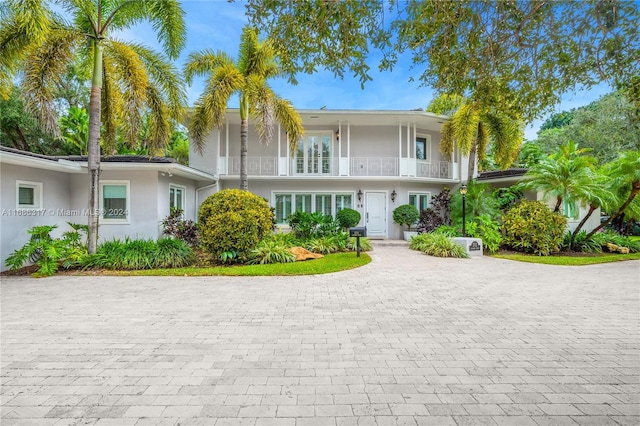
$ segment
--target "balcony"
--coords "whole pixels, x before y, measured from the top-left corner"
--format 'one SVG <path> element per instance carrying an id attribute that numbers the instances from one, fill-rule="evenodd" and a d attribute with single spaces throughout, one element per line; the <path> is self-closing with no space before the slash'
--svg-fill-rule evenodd
<path id="1" fill-rule="evenodd" d="M 340 158 L 335 157 L 323 159 L 316 164 L 306 163 L 300 159 L 269 157 L 256 157 L 248 156 L 247 163 L 249 176 L 306 176 L 379 177 L 411 177 L 442 180 L 453 180 L 457 173 L 457 164 L 445 161 L 427 161 L 410 158 L 386 157 L 362 157 Z M 227 174 L 227 158 L 220 156 L 220 175 L 238 176 L 240 172 L 240 156 L 229 157 L 229 169 Z"/>

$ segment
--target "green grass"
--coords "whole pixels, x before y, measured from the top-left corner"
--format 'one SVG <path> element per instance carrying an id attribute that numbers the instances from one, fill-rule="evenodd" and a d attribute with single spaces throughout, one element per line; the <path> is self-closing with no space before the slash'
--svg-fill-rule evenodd
<path id="1" fill-rule="evenodd" d="M 543 256 L 520 254 L 498 254 L 492 255 L 492 257 L 510 260 L 533 263 L 566 266 L 579 266 L 614 262 L 628 260 L 640 260 L 640 253 L 626 254 L 602 253 L 588 256 Z"/>
<path id="2" fill-rule="evenodd" d="M 635 242 L 640 242 L 640 236 L 629 236 L 628 238 Z"/>
<path id="3" fill-rule="evenodd" d="M 230 266 L 199 268 L 193 267 L 128 271 L 103 271 L 102 275 L 137 276 L 283 276 L 306 275 L 322 274 L 347 270 L 368 264 L 371 260 L 368 254 L 364 253 L 358 258 L 355 252 L 346 252 L 327 255 L 323 258 L 291 263 L 256 265 Z"/>

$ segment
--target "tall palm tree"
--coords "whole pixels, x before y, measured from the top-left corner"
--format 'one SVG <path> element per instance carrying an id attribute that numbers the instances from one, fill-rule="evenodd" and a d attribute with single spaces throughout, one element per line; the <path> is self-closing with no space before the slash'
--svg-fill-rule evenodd
<path id="1" fill-rule="evenodd" d="M 457 95 L 444 94 L 434 99 L 427 108 L 427 111 L 451 116 L 443 125 L 441 131 L 440 151 L 445 155 L 450 156 L 454 150 L 456 143 L 461 153 L 469 156 L 468 175 L 468 182 L 472 181 L 475 171 L 476 155 L 478 162 L 484 161 L 491 143 L 495 162 L 503 169 L 508 168 L 518 156 L 520 146 L 524 136 L 524 127 L 521 119 L 511 117 L 504 111 L 494 106 L 483 105 L 472 99 L 466 99 Z"/>
<path id="2" fill-rule="evenodd" d="M 197 149 L 202 153 L 204 148 L 206 135 L 215 127 L 220 128 L 224 125 L 224 117 L 229 99 L 234 94 L 239 94 L 241 126 L 240 131 L 240 189 L 248 191 L 247 161 L 248 139 L 248 121 L 249 117 L 255 120 L 260 140 L 268 143 L 272 137 L 274 118 L 283 126 L 288 135 L 289 147 L 292 153 L 303 134 L 302 120 L 289 101 L 278 97 L 266 83 L 269 78 L 277 76 L 280 72 L 275 56 L 274 49 L 270 41 L 259 41 L 257 29 L 245 27 L 242 33 L 238 58 L 236 62 L 224 52 L 207 50 L 198 51 L 190 54 L 184 68 L 185 77 L 189 84 L 195 76 L 207 76 L 207 85 L 196 103 L 189 125 L 189 133 Z"/>
<path id="3" fill-rule="evenodd" d="M 184 13 L 177 0 L 58 0 L 57 2 L 73 19 L 65 20 L 52 11 L 46 0 L 8 0 L 2 9 L 3 19 L 0 25 L 0 85 L 11 83 L 6 78 L 22 68 L 23 74 L 22 87 L 30 107 L 43 126 L 53 132 L 58 133 L 52 88 L 58 83 L 68 65 L 79 59 L 86 69 L 91 69 L 91 90 L 89 104 L 88 168 L 90 181 L 88 251 L 94 253 L 97 246 L 99 214 L 100 130 L 104 126 L 103 140 L 107 146 L 114 147 L 116 138 L 117 123 L 122 121 L 125 140 L 135 144 L 144 111 L 151 113 L 153 134 L 149 143 L 155 147 L 164 145 L 170 137 L 170 118 L 180 118 L 186 98 L 181 79 L 166 57 L 140 44 L 128 43 L 109 37 L 111 32 L 128 28 L 142 21 L 149 21 L 155 30 L 167 56 L 172 59 L 177 57 L 185 42 Z"/>

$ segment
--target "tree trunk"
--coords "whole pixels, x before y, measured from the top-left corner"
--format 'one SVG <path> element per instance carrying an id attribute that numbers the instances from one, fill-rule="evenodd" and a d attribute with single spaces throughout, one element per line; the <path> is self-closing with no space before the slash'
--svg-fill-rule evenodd
<path id="1" fill-rule="evenodd" d="M 89 124 L 88 147 L 88 168 L 90 184 L 89 191 L 88 240 L 88 253 L 91 254 L 95 253 L 97 249 L 98 231 L 100 212 L 100 188 L 99 184 L 100 168 L 100 131 L 101 109 L 102 67 L 102 49 L 98 42 L 94 40 L 94 58 L 92 82 L 89 105 Z"/>
<path id="2" fill-rule="evenodd" d="M 572 249 L 575 238 L 586 222 L 597 208 L 597 206 L 596 205 L 590 204 L 588 213 L 585 216 L 580 222 L 575 229 L 571 236 L 570 241 L 570 248 Z"/>
<path id="3" fill-rule="evenodd" d="M 602 223 L 587 235 L 587 240 L 591 238 L 594 234 L 603 228 L 622 213 L 631 203 L 640 191 L 640 181 L 636 181 L 632 183 L 630 193 L 627 199 L 623 204 L 614 214 L 609 217 L 609 219 Z"/>
<path id="4" fill-rule="evenodd" d="M 248 191 L 248 173 L 247 169 L 248 167 L 247 163 L 248 141 L 248 121 L 249 103 L 247 97 L 241 94 L 240 105 L 241 124 L 240 133 L 240 189 L 243 190 Z"/>
<path id="5" fill-rule="evenodd" d="M 557 199 L 556 206 L 555 204 L 554 212 L 558 213 L 562 204 L 563 198 L 560 196 L 558 196 Z"/>
<path id="6" fill-rule="evenodd" d="M 473 176 L 475 172 L 475 167 L 477 148 L 477 141 L 473 141 L 469 155 L 468 174 L 467 185 L 469 185 L 473 180 Z"/>
<path id="7" fill-rule="evenodd" d="M 27 141 L 19 125 L 15 125 L 15 129 L 18 136 L 18 145 L 20 146 L 16 146 L 17 148 L 22 150 L 25 151 L 30 151 L 28 142 Z M 14 147 L 16 144 L 14 140 L 14 142 Z"/>
<path id="8" fill-rule="evenodd" d="M 241 129 L 240 152 L 240 189 L 243 190 L 248 191 L 248 184 L 247 163 L 248 141 L 248 120 L 244 118 L 241 122 Z"/>

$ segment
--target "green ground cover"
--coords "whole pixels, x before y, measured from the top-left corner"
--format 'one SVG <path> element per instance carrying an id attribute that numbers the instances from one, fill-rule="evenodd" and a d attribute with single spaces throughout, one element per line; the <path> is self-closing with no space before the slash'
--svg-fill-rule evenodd
<path id="1" fill-rule="evenodd" d="M 562 255 L 556 256 L 552 255 L 548 256 L 543 256 L 520 254 L 501 254 L 494 254 L 492 257 L 509 260 L 552 265 L 569 266 L 579 266 L 614 262 L 628 260 L 640 260 L 640 253 L 627 254 L 605 253 L 577 256 L 572 256 Z"/>

